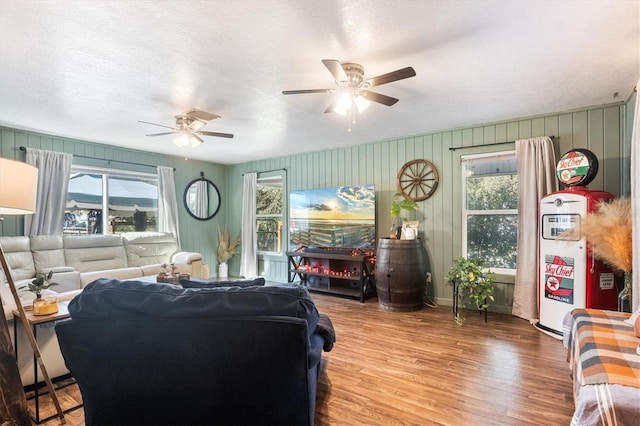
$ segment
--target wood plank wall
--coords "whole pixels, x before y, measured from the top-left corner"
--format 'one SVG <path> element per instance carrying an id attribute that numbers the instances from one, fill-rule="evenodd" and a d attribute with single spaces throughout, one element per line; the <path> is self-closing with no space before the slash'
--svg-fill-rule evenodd
<path id="1" fill-rule="evenodd" d="M 208 221 L 199 221 L 188 215 L 182 204 L 183 193 L 188 183 L 200 176 L 200 171 L 204 172 L 206 177 L 217 185 L 222 195 L 222 202 L 225 203 L 224 193 L 226 186 L 226 166 L 200 161 L 171 156 L 64 138 L 31 132 L 0 127 L 0 156 L 24 162 L 26 154 L 18 149 L 21 145 L 30 148 L 63 152 L 92 158 L 74 157 L 73 162 L 75 164 L 114 169 L 156 173 L 155 166 L 167 166 L 175 168 L 176 193 L 178 198 L 179 224 L 182 250 L 202 253 L 207 264 L 215 264 L 217 243 L 217 225 L 226 223 L 225 211 L 221 209 L 216 217 Z M 4 221 L 0 223 L 0 236 L 23 235 L 23 218 L 19 216 L 6 216 Z M 122 163 L 117 161 L 145 164 L 153 167 L 138 166 Z"/>
<path id="2" fill-rule="evenodd" d="M 240 164 L 229 167 L 227 175 L 229 200 L 228 209 L 241 211 L 242 174 L 246 172 L 260 172 L 286 168 L 286 191 L 303 189 L 374 183 L 376 190 L 377 237 L 387 236 L 391 222 L 389 214 L 391 200 L 396 190 L 396 174 L 403 164 L 414 159 L 426 159 L 435 164 L 440 175 L 440 183 L 433 197 L 419 203 L 419 209 L 413 217 L 421 221 L 420 236 L 426 250 L 433 279 L 429 292 L 437 303 L 451 305 L 451 290 L 444 280 L 453 258 L 461 254 L 461 181 L 460 156 L 465 155 L 514 149 L 515 144 L 489 147 L 483 145 L 545 135 L 555 136 L 557 158 L 571 148 L 586 148 L 594 152 L 600 160 L 600 171 L 589 188 L 605 190 L 617 195 L 629 193 L 628 172 L 623 172 L 628 166 L 629 156 L 624 137 L 625 105 L 617 104 L 569 112 L 501 122 L 339 148 L 327 151 L 297 154 L 271 159 Z M 287 278 L 286 256 L 272 256 L 259 259 L 259 272 L 270 280 L 284 282 Z M 502 277 L 497 288 L 497 299 L 490 309 L 510 314 L 513 298 L 513 277 Z M 240 230 L 240 217 L 227 211 L 231 230 Z M 230 268 L 238 268 L 237 258 Z M 465 147 L 451 152 L 450 147 Z"/>
<path id="3" fill-rule="evenodd" d="M 25 154 L 18 150 L 20 146 L 64 152 L 91 157 L 96 160 L 76 158 L 73 163 L 85 165 L 152 172 L 153 168 L 138 168 L 114 161 L 127 161 L 153 165 L 171 166 L 175 168 L 177 194 L 180 199 L 188 182 L 198 177 L 200 170 L 220 188 L 222 206 L 217 216 L 208 222 L 191 219 L 180 203 L 179 216 L 182 250 L 201 252 L 210 267 L 210 275 L 216 276 L 217 225 L 228 226 L 233 234 L 239 232 L 242 203 L 242 174 L 246 172 L 263 172 L 286 168 L 286 190 L 317 188 L 372 183 L 376 186 L 377 205 L 376 209 L 378 237 L 387 236 L 391 222 L 389 212 L 391 200 L 396 190 L 396 174 L 403 164 L 414 159 L 427 159 L 436 165 L 440 175 L 440 184 L 432 197 L 422 202 L 414 217 L 421 221 L 420 235 L 426 250 L 433 279 L 429 292 L 439 304 L 451 304 L 451 289 L 443 281 L 453 259 L 461 253 L 461 192 L 460 155 L 513 149 L 514 143 L 490 148 L 483 145 L 543 135 L 555 135 L 558 156 L 572 148 L 587 148 L 597 154 L 600 161 L 600 171 L 590 187 L 622 195 L 630 193 L 629 171 L 631 124 L 635 99 L 634 95 L 624 103 L 587 108 L 574 111 L 499 122 L 446 131 L 418 135 L 323 151 L 300 154 L 227 166 L 99 144 L 9 128 L 0 127 L 0 156 L 23 161 Z M 269 280 L 287 282 L 286 256 L 260 257 L 259 272 Z M 496 302 L 490 309 L 510 314 L 513 294 L 512 278 L 504 277 L 498 285 Z M 0 236 L 22 235 L 22 218 L 7 216 L 4 222 L 0 222 Z M 237 275 L 239 270 L 239 255 L 230 262 L 230 274 Z M 449 147 L 466 147 L 462 150 L 450 151 Z"/>

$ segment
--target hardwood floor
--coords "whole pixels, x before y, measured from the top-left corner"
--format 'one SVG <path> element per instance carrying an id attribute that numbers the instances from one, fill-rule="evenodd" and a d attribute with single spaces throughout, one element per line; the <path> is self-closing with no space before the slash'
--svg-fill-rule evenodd
<path id="1" fill-rule="evenodd" d="M 462 327 L 455 325 L 450 307 L 425 308 L 415 312 L 391 312 L 380 309 L 375 298 L 361 305 L 358 301 L 317 294 L 313 294 L 320 312 L 329 314 L 336 331 L 337 341 L 333 351 L 324 354 L 323 371 L 319 380 L 315 425 L 569 425 L 573 411 L 572 386 L 565 352 L 560 341 L 538 331 L 525 321 L 511 316 L 489 313 L 488 324 L 475 312 L 466 312 L 467 320 Z M 75 426 L 84 424 L 82 409 L 65 415 L 67 425 Z M 64 400 L 78 398 L 77 389 L 73 385 Z M 46 425 L 60 424 L 56 418 Z"/>
<path id="2" fill-rule="evenodd" d="M 465 312 L 467 319 L 462 327 L 455 325 L 450 307 L 426 308 L 415 312 L 391 312 L 380 309 L 375 298 L 363 304 L 349 300 L 314 295 L 319 311 L 329 314 L 336 331 L 337 341 L 333 350 L 325 355 L 326 367 L 319 384 L 316 420 L 317 425 L 360 425 L 364 424 L 433 425 L 569 425 L 573 411 L 572 385 L 565 351 L 560 341 L 538 331 L 526 321 L 512 316 L 489 313 L 488 324 L 475 312 Z"/>

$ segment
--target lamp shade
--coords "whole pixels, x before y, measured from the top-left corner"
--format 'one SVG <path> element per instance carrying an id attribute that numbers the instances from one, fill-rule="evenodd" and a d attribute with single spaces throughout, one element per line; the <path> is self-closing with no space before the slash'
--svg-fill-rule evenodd
<path id="1" fill-rule="evenodd" d="M 36 194 L 38 175 L 38 169 L 31 165 L 21 162 L 0 158 L 0 215 L 15 215 L 30 214 L 34 212 L 36 203 Z"/>

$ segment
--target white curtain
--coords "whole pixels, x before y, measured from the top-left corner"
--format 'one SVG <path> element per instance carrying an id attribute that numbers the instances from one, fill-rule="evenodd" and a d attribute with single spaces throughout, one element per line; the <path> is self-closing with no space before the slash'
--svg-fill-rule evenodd
<path id="1" fill-rule="evenodd" d="M 201 180 L 196 182 L 195 189 L 196 187 L 195 198 L 195 210 L 193 213 L 198 217 L 203 219 L 209 217 L 208 208 L 208 199 L 209 201 L 208 192 L 208 182 L 205 180 Z"/>
<path id="2" fill-rule="evenodd" d="M 552 139 L 546 136 L 516 141 L 516 155 L 519 187 L 518 204 L 518 234 L 516 274 L 512 314 L 528 320 L 538 319 L 538 229 L 539 201 L 544 195 L 558 190 L 557 178 L 555 174 L 556 161 Z"/>
<path id="3" fill-rule="evenodd" d="M 632 252 L 633 250 L 632 275 L 632 312 L 635 312 L 640 306 L 640 169 L 640 97 L 636 92 L 636 99 L 634 119 L 631 143 L 631 168 L 630 172 L 631 180 L 632 225 Z M 640 89 L 640 79 L 636 85 L 636 89 Z"/>
<path id="4" fill-rule="evenodd" d="M 256 197 L 257 173 L 245 173 L 244 177 L 243 190 L 242 220 L 241 239 L 241 254 L 240 277 L 252 278 L 257 276 L 257 241 L 256 218 Z"/>
<path id="5" fill-rule="evenodd" d="M 36 207 L 33 215 L 26 215 L 24 219 L 24 236 L 45 235 L 61 235 L 63 231 L 64 217 L 73 156 L 70 154 L 26 148 L 26 162 L 38 168 L 38 177 Z"/>
<path id="6" fill-rule="evenodd" d="M 173 167 L 169 167 L 157 166 L 158 184 L 158 231 L 163 232 L 172 233 L 175 237 L 180 247 L 180 239 L 178 221 L 178 208 Z"/>

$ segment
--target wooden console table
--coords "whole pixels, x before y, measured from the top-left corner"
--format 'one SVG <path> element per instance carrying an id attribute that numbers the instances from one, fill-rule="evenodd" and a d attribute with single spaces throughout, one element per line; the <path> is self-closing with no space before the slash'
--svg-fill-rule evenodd
<path id="1" fill-rule="evenodd" d="M 361 303 L 367 298 L 375 295 L 376 291 L 374 274 L 375 254 L 351 253 L 355 250 L 343 249 L 327 250 L 301 251 L 287 252 L 288 262 L 288 283 L 298 280 L 311 291 L 359 299 Z"/>

